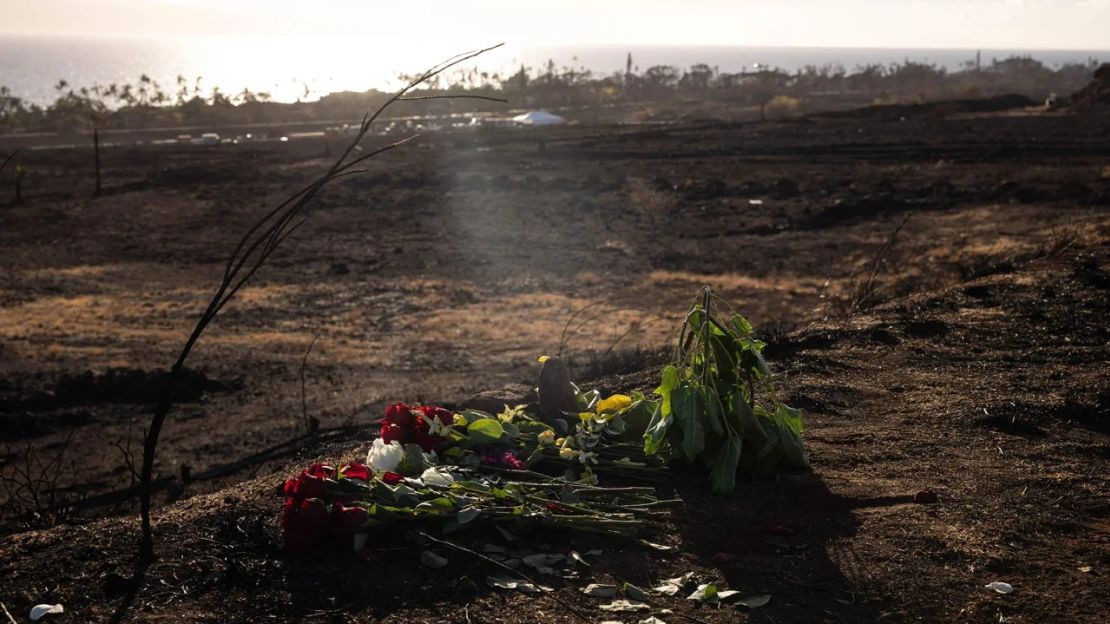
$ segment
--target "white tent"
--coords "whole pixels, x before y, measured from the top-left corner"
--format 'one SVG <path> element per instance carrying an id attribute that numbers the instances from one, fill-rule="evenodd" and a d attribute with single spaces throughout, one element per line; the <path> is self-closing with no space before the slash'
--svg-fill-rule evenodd
<path id="1" fill-rule="evenodd" d="M 556 125 L 565 124 L 566 120 L 559 116 L 543 111 L 529 111 L 529 112 L 513 117 L 513 122 L 518 125 L 537 126 Z"/>

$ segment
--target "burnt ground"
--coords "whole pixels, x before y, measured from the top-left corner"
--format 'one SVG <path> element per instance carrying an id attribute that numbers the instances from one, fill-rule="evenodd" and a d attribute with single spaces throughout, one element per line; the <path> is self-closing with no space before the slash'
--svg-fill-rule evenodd
<path id="1" fill-rule="evenodd" d="M 299 363 L 312 337 L 321 335 L 306 368 L 308 411 L 336 432 L 327 446 L 302 449 L 294 462 L 355 456 L 363 425 L 393 399 L 457 401 L 480 389 L 531 378 L 535 354 L 556 350 L 565 319 L 586 302 L 613 297 L 623 309 L 606 314 L 571 341 L 572 352 L 602 351 L 633 322 L 645 325 L 618 348 L 629 372 L 671 337 L 673 321 L 702 282 L 738 304 L 766 332 L 787 396 L 806 411 L 813 473 L 757 480 L 730 497 L 713 497 L 682 475 L 673 486 L 686 501 L 662 541 L 682 547 L 669 557 L 611 543 L 591 574 L 641 584 L 690 570 L 747 593 L 771 593 L 773 603 L 757 612 L 696 610 L 680 599 L 659 604 L 703 621 L 1097 621 L 1106 608 L 1107 520 L 1107 360 L 1108 116 L 1006 115 L 876 121 L 868 118 L 654 128 L 565 128 L 546 133 L 441 134 L 381 159 L 366 177 L 343 182 L 323 194 L 310 221 L 205 338 L 190 365 L 198 372 L 163 437 L 158 474 L 174 504 L 163 509 L 157 526 L 165 551 L 134 614 L 144 620 L 572 621 L 556 602 L 486 589 L 481 571 L 459 554 L 440 572 L 420 569 L 410 548 L 384 549 L 378 562 L 355 562 L 338 553 L 300 559 L 280 553 L 272 485 L 292 468 L 293 445 L 250 458 L 297 435 L 301 411 Z M 107 193 L 92 200 L 82 152 L 30 152 L 24 205 L 0 204 L 6 225 L 0 229 L 0 413 L 11 466 L 28 442 L 43 455 L 63 450 L 65 500 L 78 508 L 66 524 L 45 531 L 35 516 L 9 519 L 0 600 L 14 610 L 58 599 L 74 621 L 102 620 L 116 600 L 114 574 L 127 574 L 135 524 L 131 518 L 96 520 L 116 499 L 89 510 L 79 503 L 127 485 L 118 445 L 137 440 L 149 410 L 139 386 L 156 384 L 214 284 L 228 249 L 254 216 L 323 167 L 322 144 L 121 149 L 107 153 Z M 877 251 L 908 214 L 908 220 L 878 273 L 874 308 L 843 314 Z M 650 371 L 593 382 L 609 389 L 653 386 Z M 570 582 L 558 596 L 604 620 Z M 1011 582 L 1016 593 L 1000 597 L 982 588 L 993 579 Z M 940 495 L 935 506 L 909 502 L 922 486 Z M 186 486 L 177 477 L 183 464 L 206 478 Z M 721 551 L 739 558 L 714 564 Z"/>

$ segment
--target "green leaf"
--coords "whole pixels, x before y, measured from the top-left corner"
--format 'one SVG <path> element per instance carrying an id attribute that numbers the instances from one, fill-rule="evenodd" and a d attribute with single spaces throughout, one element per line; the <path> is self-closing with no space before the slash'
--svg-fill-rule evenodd
<path id="1" fill-rule="evenodd" d="M 659 408 L 659 402 L 646 399 L 642 397 L 635 401 L 621 414 L 625 422 L 625 429 L 622 435 L 622 441 L 629 442 L 635 442 L 641 440 L 651 424 L 655 413 Z"/>
<path id="2" fill-rule="evenodd" d="M 753 333 L 753 327 L 749 321 L 743 316 L 735 313 L 730 319 L 730 323 L 741 336 L 748 337 Z"/>
<path id="3" fill-rule="evenodd" d="M 802 424 L 801 413 L 797 410 L 780 404 L 776 413 L 776 423 L 779 435 L 778 445 L 781 450 L 780 460 L 784 465 L 795 468 L 808 468 L 809 466 L 801 436 Z"/>
<path id="4" fill-rule="evenodd" d="M 644 444 L 644 453 L 647 455 L 652 455 L 658 452 L 662 447 L 667 438 L 668 433 L 674 418 L 669 414 L 664 416 L 662 412 L 662 403 L 657 403 L 651 420 L 643 436 Z"/>
<path id="5" fill-rule="evenodd" d="M 740 367 L 750 371 L 751 373 L 763 378 L 769 377 L 771 373 L 761 353 L 765 343 L 753 339 L 743 338 L 737 342 L 742 350 L 742 355 L 740 363 Z"/>
<path id="6" fill-rule="evenodd" d="M 501 439 L 504 432 L 502 425 L 497 419 L 492 418 L 476 420 L 470 423 L 467 428 L 471 441 L 477 444 L 492 443 L 496 442 Z"/>
<path id="7" fill-rule="evenodd" d="M 804 425 L 801 411 L 797 409 L 789 407 L 784 404 L 778 404 L 777 411 L 779 416 L 793 432 L 800 436 L 804 433 Z"/>
<path id="8" fill-rule="evenodd" d="M 701 390 L 703 403 L 705 407 L 704 413 L 705 417 L 705 424 L 710 431 L 717 435 L 724 433 L 724 423 L 722 419 L 721 408 L 721 404 L 716 392 L 711 388 L 705 388 Z"/>
<path id="9" fill-rule="evenodd" d="M 710 603 L 714 603 L 718 601 L 718 590 L 715 584 L 711 583 L 707 584 L 703 584 L 698 586 L 696 590 L 687 597 L 688 600 L 695 600 Z"/>
<path id="10" fill-rule="evenodd" d="M 467 425 L 468 425 L 478 420 L 487 419 L 495 419 L 496 417 L 489 413 L 480 410 L 468 409 L 457 413 L 456 416 L 462 416 L 466 421 Z"/>
<path id="11" fill-rule="evenodd" d="M 734 489 L 737 469 L 739 464 L 742 446 L 742 442 L 740 438 L 734 435 L 727 435 L 723 445 L 719 448 L 712 461 L 712 467 L 710 473 L 710 479 L 714 492 L 729 492 Z"/>
<path id="12" fill-rule="evenodd" d="M 673 391 L 679 384 L 679 372 L 677 367 L 670 365 L 663 370 L 660 387 L 656 388 L 655 393 L 660 396 L 662 400 L 661 404 L 663 416 L 670 416 L 672 412 L 671 396 Z"/>
<path id="13" fill-rule="evenodd" d="M 727 407 L 729 411 L 729 421 L 735 430 L 743 439 L 761 444 L 768 436 L 759 418 L 758 418 L 742 392 L 739 391 L 730 396 Z"/>
<path id="14" fill-rule="evenodd" d="M 672 397 L 672 406 L 675 411 L 674 418 L 681 428 L 682 436 L 682 448 L 684 456 L 690 461 L 694 461 L 705 448 L 705 432 L 703 426 L 705 404 L 703 394 L 692 387 L 684 385 L 674 390 Z"/>
<path id="15" fill-rule="evenodd" d="M 716 379 L 712 385 L 722 388 L 730 387 L 738 382 L 737 367 L 741 354 L 740 350 L 736 348 L 736 342 L 730 338 L 710 335 L 710 344 L 716 364 Z"/>

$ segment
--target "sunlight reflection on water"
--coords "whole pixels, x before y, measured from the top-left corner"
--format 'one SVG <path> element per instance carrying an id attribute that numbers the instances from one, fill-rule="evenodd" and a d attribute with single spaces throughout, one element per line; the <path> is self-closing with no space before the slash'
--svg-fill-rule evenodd
<path id="1" fill-rule="evenodd" d="M 144 73 L 156 80 L 171 97 L 177 90 L 177 75 L 185 77 L 191 89 L 198 75 L 202 92 L 208 96 L 215 85 L 225 94 L 234 94 L 246 89 L 268 92 L 278 101 L 312 100 L 330 92 L 396 86 L 398 73 L 419 71 L 462 50 L 449 43 L 410 38 L 289 36 L 136 38 L 132 37 L 65 37 L 0 35 L 0 85 L 9 87 L 13 94 L 35 103 L 49 103 L 56 95 L 53 86 L 62 78 L 74 86 L 134 82 Z M 839 63 L 849 68 L 872 62 L 891 63 L 907 59 L 935 63 L 954 69 L 975 56 L 972 50 L 908 50 L 853 48 L 796 48 L 621 46 L 530 47 L 509 41 L 506 47 L 467 64 L 464 70 L 511 73 L 522 64 L 541 68 L 550 57 L 558 67 L 585 67 L 600 76 L 623 70 L 628 51 L 641 70 L 655 64 L 686 66 L 702 61 L 725 72 L 738 72 L 759 62 L 792 71 L 807 64 Z M 1038 51 L 1031 54 L 1051 66 L 1067 62 L 1081 62 L 1106 53 L 1078 51 Z M 984 51 L 984 61 L 1024 51 Z M 474 48 L 498 42 L 479 41 Z"/>

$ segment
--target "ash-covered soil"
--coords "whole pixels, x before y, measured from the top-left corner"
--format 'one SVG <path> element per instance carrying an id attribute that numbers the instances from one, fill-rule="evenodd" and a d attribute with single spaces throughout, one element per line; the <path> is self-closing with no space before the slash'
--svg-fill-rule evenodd
<path id="1" fill-rule="evenodd" d="M 165 553 L 134 613 L 143 620 L 240 621 L 264 620 L 572 621 L 554 602 L 488 590 L 483 571 L 457 554 L 444 572 L 423 571 L 407 547 L 365 564 L 336 556 L 299 559 L 280 554 L 273 483 L 309 457 L 351 458 L 368 423 L 391 400 L 456 402 L 481 389 L 533 378 L 535 355 L 556 350 L 567 319 L 590 301 L 609 300 L 614 306 L 569 340 L 571 353 L 601 353 L 632 327 L 609 359 L 578 358 L 581 373 L 631 373 L 594 382 L 608 388 L 654 387 L 650 365 L 699 285 L 709 284 L 764 329 L 789 398 L 806 410 L 814 474 L 760 480 L 723 499 L 680 476 L 674 486 L 687 501 L 666 541 L 682 547 L 681 555 L 661 556 L 611 544 L 592 574 L 643 584 L 693 569 L 732 588 L 775 596 L 760 612 L 694 610 L 682 600 L 660 605 L 705 621 L 999 621 L 1095 621 L 1105 612 L 1107 412 L 1106 243 L 1110 235 L 1110 115 L 1004 113 L 876 119 L 869 115 L 758 124 L 441 133 L 374 161 L 367 175 L 343 181 L 322 193 L 308 221 L 212 327 L 189 362 L 195 372 L 163 435 L 157 472 L 167 506 L 158 525 Z M 326 167 L 323 143 L 115 148 L 105 151 L 105 194 L 93 200 L 89 151 L 26 152 L 23 205 L 0 202 L 0 413 L 8 467 L 31 451 L 59 461 L 58 498 L 74 507 L 65 525 L 41 531 L 49 517 L 7 517 L 1 602 L 24 612 L 34 602 L 62 601 L 70 621 L 101 621 L 110 610 L 131 555 L 133 520 L 93 518 L 129 510 L 124 454 L 139 445 L 150 410 L 147 400 L 210 296 L 236 238 L 264 211 Z M 326 430 L 324 446 L 284 445 L 302 432 L 301 359 L 318 335 L 305 369 L 305 406 Z M 889 235 L 906 217 L 863 307 L 850 305 Z M 923 486 L 939 492 L 937 505 L 913 505 L 908 499 Z M 585 610 L 595 605 L 568 586 L 559 596 Z M 982 588 L 995 579 L 1018 589 L 1004 598 Z M 719 551 L 740 557 L 727 565 L 712 562 Z"/>
<path id="2" fill-rule="evenodd" d="M 757 478 L 726 497 L 707 492 L 703 475 L 678 472 L 664 488 L 685 500 L 669 513 L 671 530 L 652 539 L 680 549 L 669 555 L 635 544 L 573 540 L 551 534 L 525 536 L 532 545 L 556 551 L 602 549 L 575 579 L 545 578 L 557 592 L 536 597 L 488 587 L 486 577 L 501 570 L 444 548 L 449 566 L 435 571 L 419 566 L 416 547 L 387 530 L 371 537 L 381 547 L 368 562 L 336 550 L 295 557 L 282 552 L 275 485 L 298 465 L 163 508 L 155 518 L 161 553 L 131 611 L 133 621 L 580 622 L 557 598 L 593 620 L 611 619 L 577 590 L 588 582 L 629 582 L 644 588 L 689 571 L 746 595 L 771 594 L 771 603 L 757 610 L 699 608 L 682 597 L 653 597 L 650 603 L 664 621 L 733 622 L 966 622 L 1102 622 L 1109 607 L 1104 581 L 1110 557 L 1108 534 L 1108 401 L 1106 308 L 1110 305 L 1110 256 L 1105 247 L 1078 245 L 959 284 L 898 299 L 848 321 L 819 324 L 776 343 L 774 367 L 790 400 L 807 408 L 807 438 L 814 473 Z M 55 621 L 101 621 L 110 615 L 130 574 L 137 523 L 129 517 L 19 533 L 0 541 L 5 583 L 0 599 L 21 613 L 36 602 L 62 602 L 68 611 Z M 651 388 L 658 369 L 598 380 L 593 384 L 609 389 Z M 309 454 L 335 461 L 361 457 L 366 443 L 349 442 L 316 448 Z M 501 539 L 495 534 L 463 531 L 450 537 L 476 550 Z M 913 495 L 924 487 L 937 493 L 936 503 L 916 504 Z M 997 580 L 1012 584 L 1014 593 L 1000 596 L 984 586 Z"/>

